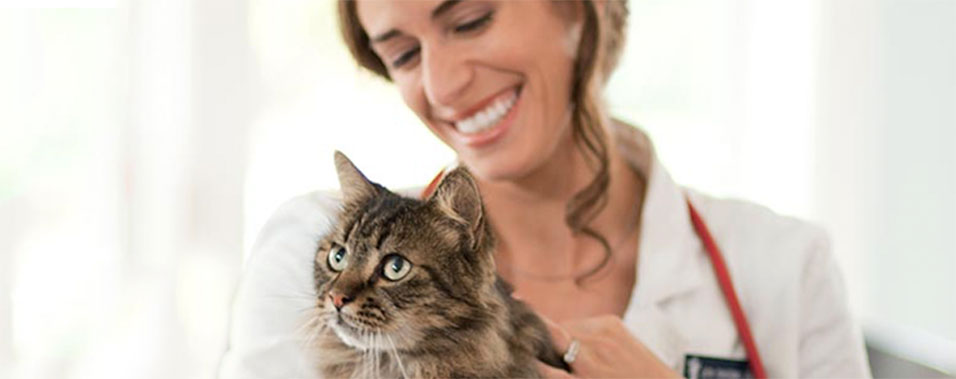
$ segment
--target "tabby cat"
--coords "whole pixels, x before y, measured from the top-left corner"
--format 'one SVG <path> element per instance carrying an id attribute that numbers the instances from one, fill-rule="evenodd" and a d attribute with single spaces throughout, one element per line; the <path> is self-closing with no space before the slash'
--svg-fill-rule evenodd
<path id="1" fill-rule="evenodd" d="M 331 232 L 320 242 L 314 263 L 315 290 L 318 295 L 315 312 L 315 326 L 309 329 L 320 372 L 324 377 L 536 377 L 535 360 L 567 369 L 559 353 L 555 351 L 545 325 L 525 304 L 512 298 L 510 286 L 496 276 L 493 258 L 494 242 L 476 184 L 466 169 L 457 168 L 447 174 L 429 198 L 420 200 L 400 196 L 369 180 L 341 153 L 335 152 L 335 162 L 343 197 L 343 209 Z"/>

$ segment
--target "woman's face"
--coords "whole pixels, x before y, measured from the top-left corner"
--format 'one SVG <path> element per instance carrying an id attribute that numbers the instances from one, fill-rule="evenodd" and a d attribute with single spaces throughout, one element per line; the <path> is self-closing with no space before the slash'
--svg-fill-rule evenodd
<path id="1" fill-rule="evenodd" d="M 396 1 L 362 0 L 357 3 L 358 18 L 370 38 L 372 48 L 386 65 L 405 102 L 436 135 L 458 153 L 459 158 L 480 177 L 490 180 L 518 179 L 527 175 L 557 154 L 571 152 L 570 95 L 573 64 L 580 32 L 578 4 L 569 2 L 452 0 Z"/>

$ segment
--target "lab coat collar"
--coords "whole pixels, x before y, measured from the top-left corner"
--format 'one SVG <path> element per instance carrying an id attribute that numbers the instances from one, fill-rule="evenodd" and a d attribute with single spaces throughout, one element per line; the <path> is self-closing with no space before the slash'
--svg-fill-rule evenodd
<path id="1" fill-rule="evenodd" d="M 633 127 L 622 125 L 615 131 L 618 147 L 634 169 L 644 173 L 647 184 L 641 219 L 641 228 L 638 249 L 637 284 L 631 298 L 630 308 L 655 304 L 702 286 L 707 262 L 702 252 L 702 245 L 690 219 L 684 190 L 675 183 L 656 157 L 653 147 L 644 133 Z M 639 149 L 643 149 L 647 162 L 641 162 Z"/>
<path id="2" fill-rule="evenodd" d="M 665 301 L 689 294 L 703 286 L 708 267 L 701 243 L 693 228 L 683 190 L 674 182 L 658 160 L 652 146 L 644 133 L 635 128 L 624 125 L 615 130 L 617 146 L 630 165 L 647 179 L 647 183 L 641 219 L 641 227 L 638 250 L 636 286 L 632 291 L 630 302 L 623 318 L 624 324 L 666 365 L 676 370 L 680 368 L 689 339 L 665 308 Z"/>

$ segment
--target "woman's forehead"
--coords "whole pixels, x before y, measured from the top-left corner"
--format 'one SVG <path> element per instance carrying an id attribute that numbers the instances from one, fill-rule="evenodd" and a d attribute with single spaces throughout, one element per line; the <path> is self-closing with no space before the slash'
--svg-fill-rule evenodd
<path id="1" fill-rule="evenodd" d="M 416 25 L 425 25 L 430 23 L 436 13 L 449 8 L 462 1 L 459 0 L 358 0 L 356 6 L 358 19 L 370 37 L 382 35 L 394 29 L 403 30 Z"/>

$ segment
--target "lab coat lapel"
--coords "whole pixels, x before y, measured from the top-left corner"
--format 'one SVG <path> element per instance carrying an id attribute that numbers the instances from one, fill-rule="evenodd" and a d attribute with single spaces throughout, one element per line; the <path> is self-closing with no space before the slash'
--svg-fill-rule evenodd
<path id="1" fill-rule="evenodd" d="M 647 189 L 642 214 L 636 284 L 623 320 L 630 330 L 637 337 L 668 366 L 675 368 L 681 363 L 689 340 L 681 331 L 673 316 L 667 314 L 665 305 L 667 301 L 692 292 L 704 285 L 703 276 L 707 271 L 706 260 L 702 260 L 702 247 L 690 220 L 683 190 L 675 184 L 654 155 L 652 148 L 648 145 L 642 148 L 651 148 L 649 167 Z M 619 140 L 621 149 L 635 167 L 641 167 L 640 162 L 633 161 L 640 154 L 634 154 L 633 149 L 640 148 L 633 137 L 623 141 Z"/>
<path id="2" fill-rule="evenodd" d="M 641 237 L 639 242 L 637 276 L 637 284 L 632 299 L 639 305 L 655 304 L 694 289 L 703 284 L 703 260 L 702 245 L 690 219 L 685 196 L 683 190 L 675 184 L 659 162 L 655 158 L 652 168 L 641 223 Z"/>

